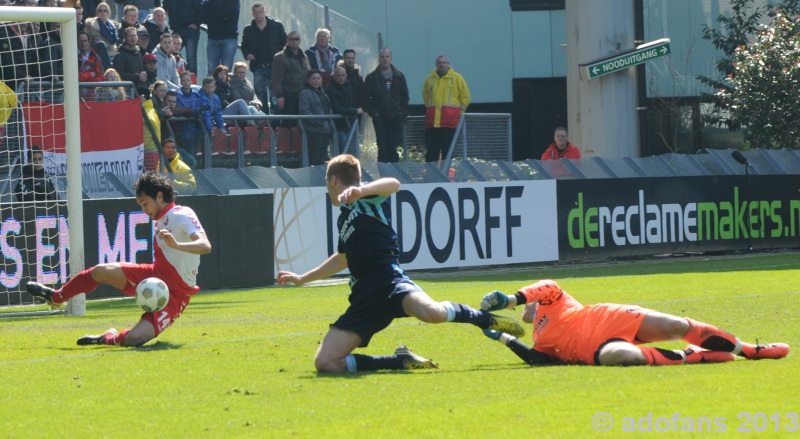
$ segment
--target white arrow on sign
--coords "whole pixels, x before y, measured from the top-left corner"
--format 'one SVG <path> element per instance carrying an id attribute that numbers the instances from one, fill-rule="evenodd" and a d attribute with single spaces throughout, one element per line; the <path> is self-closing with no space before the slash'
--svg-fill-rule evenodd
<path id="1" fill-rule="evenodd" d="M 592 73 L 595 74 L 597 74 L 599 71 L 598 67 L 596 66 L 592 69 Z"/>

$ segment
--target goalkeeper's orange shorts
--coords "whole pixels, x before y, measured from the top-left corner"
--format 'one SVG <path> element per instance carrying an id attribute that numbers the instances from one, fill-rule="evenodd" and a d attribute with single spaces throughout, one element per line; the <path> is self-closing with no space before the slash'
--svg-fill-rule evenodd
<path id="1" fill-rule="evenodd" d="M 633 305 L 625 305 L 607 303 L 587 306 L 581 311 L 584 322 L 576 338 L 578 342 L 574 351 L 575 361 L 569 362 L 588 364 L 592 365 L 597 364 L 596 360 L 599 349 L 606 343 L 612 340 L 625 341 L 637 344 L 636 336 L 644 318 L 652 310 Z"/>

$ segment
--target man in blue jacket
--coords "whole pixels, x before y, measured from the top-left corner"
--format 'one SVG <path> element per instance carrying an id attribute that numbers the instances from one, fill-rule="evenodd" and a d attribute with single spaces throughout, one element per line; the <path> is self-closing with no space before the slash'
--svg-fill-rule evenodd
<path id="1" fill-rule="evenodd" d="M 178 113 L 173 111 L 174 116 L 192 117 L 196 117 L 200 115 L 202 106 L 200 94 L 192 89 L 192 77 L 190 71 L 185 71 L 180 74 L 180 80 L 181 88 L 176 91 L 177 103 L 176 108 L 181 109 Z M 194 120 L 176 123 L 175 132 L 177 136 L 178 146 L 188 154 L 181 153 L 185 157 L 188 155 L 195 158 L 197 151 L 198 140 L 196 123 Z"/>

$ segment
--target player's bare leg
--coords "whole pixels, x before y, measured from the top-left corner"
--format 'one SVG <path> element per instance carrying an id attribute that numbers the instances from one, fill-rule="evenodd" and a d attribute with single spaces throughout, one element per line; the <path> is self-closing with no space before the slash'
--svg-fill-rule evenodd
<path id="1" fill-rule="evenodd" d="M 693 349 L 693 351 L 699 352 L 704 356 L 710 358 L 712 354 L 705 354 L 703 350 L 730 353 L 749 359 L 782 358 L 788 354 L 789 346 L 783 343 L 777 343 L 765 345 L 756 345 L 742 342 L 735 336 L 712 325 L 689 318 L 684 318 L 656 312 L 650 312 L 645 318 L 637 335 L 638 340 L 645 342 L 682 339 L 702 349 Z M 726 356 L 717 356 L 724 361 L 728 361 Z"/>
<path id="2" fill-rule="evenodd" d="M 622 366 L 643 365 L 650 364 L 644 351 L 631 343 L 621 341 L 606 343 L 601 349 L 597 357 L 600 365 L 611 366 Z"/>
<path id="3" fill-rule="evenodd" d="M 624 341 L 616 341 L 605 344 L 600 350 L 597 357 L 599 365 L 610 366 L 662 365 L 670 365 L 734 361 L 734 356 L 730 352 L 710 351 L 694 348 L 689 348 L 682 350 L 671 350 L 652 347 L 640 347 Z"/>
<path id="4" fill-rule="evenodd" d="M 420 292 L 415 292 L 407 295 L 402 301 L 403 309 L 407 315 L 414 317 L 426 323 L 440 323 L 448 321 L 448 312 L 443 303 L 437 302 L 424 293 Z"/>
<path id="5" fill-rule="evenodd" d="M 101 264 L 82 271 L 68 282 L 60 289 L 56 290 L 34 282 L 29 282 L 27 286 L 28 292 L 50 304 L 58 304 L 63 303 L 71 298 L 84 293 L 89 293 L 95 289 L 99 284 L 106 284 L 121 290 L 127 286 L 127 280 L 119 263 L 110 263 L 108 264 Z"/>
<path id="6" fill-rule="evenodd" d="M 361 354 L 352 354 L 351 352 L 362 344 L 362 337 L 351 331 L 331 327 L 319 347 L 315 357 L 315 366 L 318 373 L 334 373 L 383 370 L 396 370 L 438 368 L 437 364 L 430 360 L 415 354 L 405 346 L 401 345 L 395 351 L 393 355 L 383 356 L 373 356 Z"/>
<path id="7" fill-rule="evenodd" d="M 109 263 L 107 264 L 101 264 L 94 267 L 91 271 L 91 277 L 98 283 L 109 285 L 122 291 L 128 285 L 128 281 L 119 263 Z"/>
<path id="8" fill-rule="evenodd" d="M 141 319 L 134 327 L 127 331 L 127 333 L 121 341 L 121 346 L 140 346 L 155 338 L 156 338 L 156 332 L 151 322 L 143 319 Z"/>
<path id="9" fill-rule="evenodd" d="M 616 366 L 647 365 L 671 365 L 689 363 L 730 361 L 734 359 L 733 355 L 728 352 L 711 352 L 698 349 L 670 350 L 653 347 L 640 347 L 626 341 L 614 341 L 603 346 L 598 354 L 598 360 L 601 365 Z M 650 311 L 643 319 L 642 323 L 636 335 L 636 339 L 643 343 L 676 340 L 686 337 L 691 328 L 690 322 L 686 319 L 675 316 L 654 311 Z"/>
<path id="10" fill-rule="evenodd" d="M 448 301 L 436 302 L 424 292 L 418 291 L 405 296 L 402 303 L 404 312 L 408 315 L 428 323 L 439 323 L 448 322 L 469 323 L 484 329 L 490 329 L 511 334 L 518 337 L 524 335 L 524 328 L 518 323 L 510 318 L 475 309 L 465 305 Z"/>
<path id="11" fill-rule="evenodd" d="M 346 359 L 354 349 L 361 345 L 362 340 L 359 335 L 351 331 L 344 330 L 334 327 L 330 327 L 329 331 L 324 338 L 317 351 L 315 357 L 315 367 L 318 373 L 339 373 L 348 371 L 348 368 Z"/>
<path id="12" fill-rule="evenodd" d="M 688 355 L 684 362 L 695 362 L 694 358 L 700 358 L 700 362 L 712 362 L 729 361 L 732 357 L 720 353 L 729 353 L 742 356 L 749 359 L 772 358 L 781 358 L 787 355 L 789 350 L 788 345 L 780 343 L 760 346 L 742 342 L 734 336 L 712 325 L 689 318 L 684 318 L 658 312 L 652 311 L 644 318 L 636 337 L 642 343 L 683 339 L 691 344 L 684 352 Z M 676 364 L 679 359 L 665 351 L 654 348 L 641 348 L 648 357 L 648 364 Z M 647 349 L 656 349 L 656 351 L 648 352 Z"/>
<path id="13" fill-rule="evenodd" d="M 647 315 L 643 318 L 642 323 L 636 335 L 636 339 L 644 343 L 663 341 L 678 340 L 684 337 L 690 329 L 690 324 L 686 319 L 664 313 L 653 311 L 649 311 Z"/>
<path id="14" fill-rule="evenodd" d="M 140 346 L 156 337 L 155 329 L 149 321 L 142 319 L 133 328 L 124 330 L 120 332 L 112 328 L 99 335 L 88 335 L 80 338 L 77 342 L 78 345 L 102 345 L 131 347 Z"/>

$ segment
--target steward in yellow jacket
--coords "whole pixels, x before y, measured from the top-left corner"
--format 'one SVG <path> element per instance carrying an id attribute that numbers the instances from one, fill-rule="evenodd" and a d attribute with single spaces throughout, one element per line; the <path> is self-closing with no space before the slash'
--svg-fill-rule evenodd
<path id="1" fill-rule="evenodd" d="M 185 195 L 193 193 L 196 189 L 196 181 L 194 176 L 190 167 L 183 162 L 180 158 L 175 141 L 169 138 L 162 141 L 162 148 L 166 157 L 169 161 L 169 166 L 172 172 L 173 186 L 179 194 Z M 160 162 L 158 168 L 161 169 Z M 168 172 L 165 168 L 164 172 Z"/>
<path id="2" fill-rule="evenodd" d="M 446 56 L 442 55 L 436 59 L 436 68 L 429 74 L 424 83 L 422 91 L 423 101 L 426 107 L 426 161 L 431 162 L 438 161 L 441 153 L 442 159 L 446 157 L 461 115 L 466 109 L 470 103 L 470 93 L 464 78 L 452 69 Z"/>

